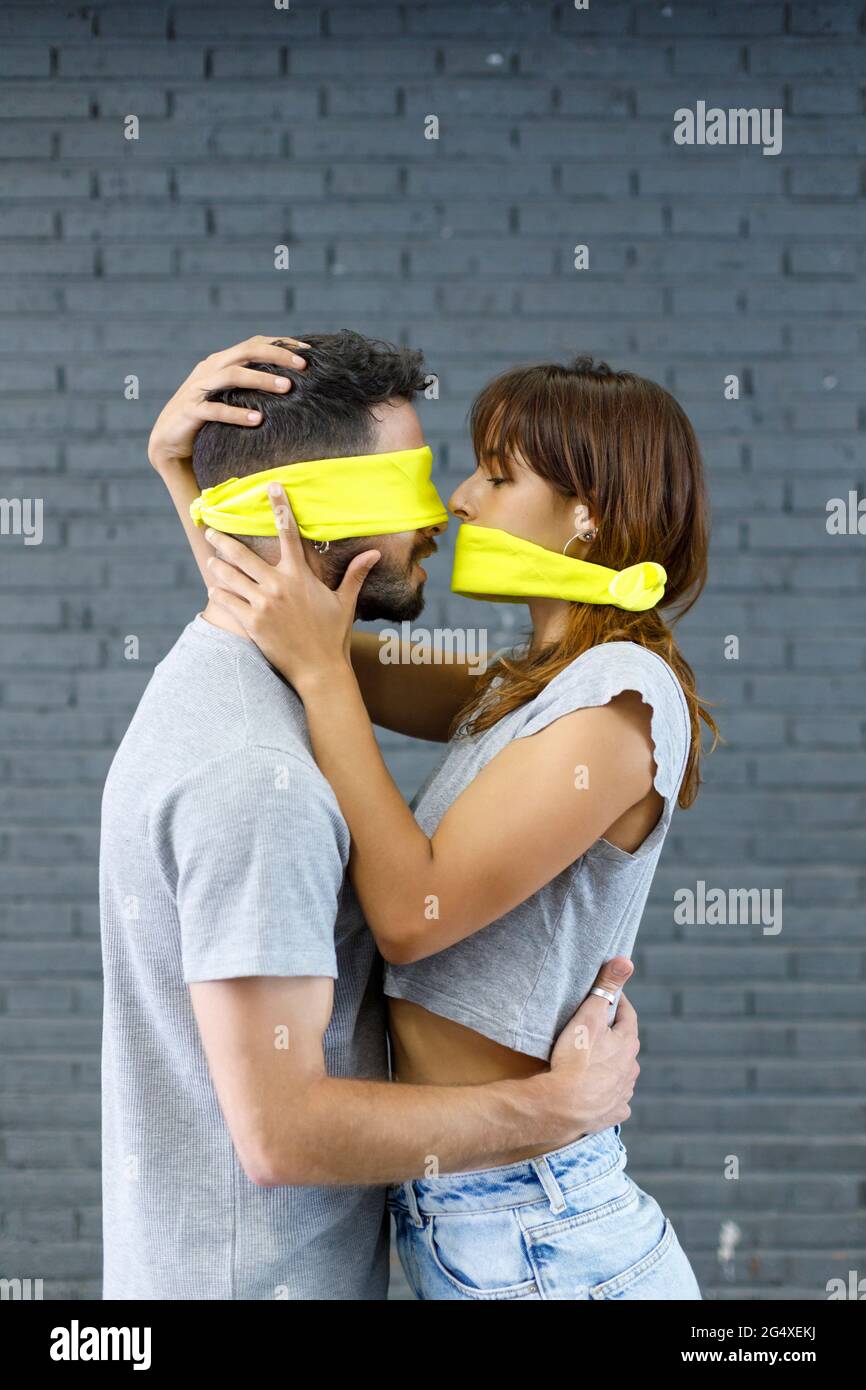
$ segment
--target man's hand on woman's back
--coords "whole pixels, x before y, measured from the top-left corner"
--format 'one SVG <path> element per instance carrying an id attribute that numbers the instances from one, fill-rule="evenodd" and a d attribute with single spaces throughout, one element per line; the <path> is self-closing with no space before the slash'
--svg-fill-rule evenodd
<path id="1" fill-rule="evenodd" d="M 629 1102 L 633 1094 L 640 1068 L 637 1059 L 639 1041 L 636 1011 L 623 994 L 618 1001 L 616 1021 L 609 1027 L 610 1000 L 590 993 L 560 1034 L 552 1052 L 549 1079 L 553 1106 L 562 1106 L 561 1121 L 565 1136 L 559 1143 L 566 1144 L 587 1133 L 596 1132 L 627 1120 L 631 1113 Z M 621 955 L 605 963 L 596 978 L 594 986 L 615 994 L 633 973 L 633 963 Z"/>

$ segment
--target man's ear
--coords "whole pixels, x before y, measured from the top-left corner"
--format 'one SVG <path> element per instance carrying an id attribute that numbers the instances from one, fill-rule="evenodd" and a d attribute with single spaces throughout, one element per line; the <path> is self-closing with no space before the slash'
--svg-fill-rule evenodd
<path id="1" fill-rule="evenodd" d="M 334 562 L 336 558 L 335 546 L 333 542 L 328 551 L 323 552 L 316 549 L 315 543 L 309 538 L 301 537 L 306 562 L 314 574 L 328 587 L 334 589 L 338 586 L 338 580 L 335 576 L 336 568 Z"/>
<path id="2" fill-rule="evenodd" d="M 280 562 L 280 546 L 278 537 L 257 537 L 244 535 L 234 537 L 244 544 L 252 551 L 270 565 L 275 566 Z"/>

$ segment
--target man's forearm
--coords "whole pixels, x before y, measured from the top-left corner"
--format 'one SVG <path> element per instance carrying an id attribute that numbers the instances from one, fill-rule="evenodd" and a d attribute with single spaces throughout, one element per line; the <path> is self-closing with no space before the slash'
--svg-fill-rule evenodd
<path id="1" fill-rule="evenodd" d="M 563 1086 L 547 1072 L 531 1078 L 472 1086 L 428 1086 L 323 1078 L 306 1089 L 300 1104 L 277 1107 L 267 1144 L 271 1185 L 381 1184 L 515 1161 L 571 1141 L 584 1132 L 575 1113 L 580 1101 L 571 1091 L 568 1118 L 558 1101 Z"/>

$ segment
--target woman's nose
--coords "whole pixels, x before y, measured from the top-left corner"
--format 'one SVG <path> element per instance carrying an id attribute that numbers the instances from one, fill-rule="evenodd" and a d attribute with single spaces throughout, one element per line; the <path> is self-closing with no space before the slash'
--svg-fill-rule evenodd
<path id="1" fill-rule="evenodd" d="M 470 519 L 470 504 L 463 485 L 460 485 L 452 494 L 447 503 L 448 510 L 460 521 L 465 521 Z"/>

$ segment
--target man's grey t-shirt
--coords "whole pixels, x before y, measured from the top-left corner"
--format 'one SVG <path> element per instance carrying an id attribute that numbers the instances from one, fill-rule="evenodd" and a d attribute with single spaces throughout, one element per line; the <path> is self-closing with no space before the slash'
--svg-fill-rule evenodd
<path id="1" fill-rule="evenodd" d="M 387 1221 L 382 1187 L 258 1187 L 239 1162 L 220 1109 L 191 1005 L 188 983 L 245 976 L 323 976 L 335 978 L 333 1013 L 323 1044 L 330 1075 L 388 1080 L 381 961 L 345 875 L 350 836 L 331 789 L 313 760 L 301 701 L 252 644 L 214 626 L 198 615 L 156 668 L 111 767 L 103 798 L 100 885 L 105 997 L 102 1037 L 104 1292 L 105 1299 L 381 1299 L 387 1294 Z"/>

